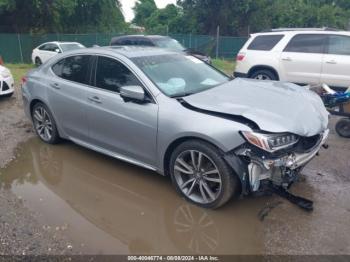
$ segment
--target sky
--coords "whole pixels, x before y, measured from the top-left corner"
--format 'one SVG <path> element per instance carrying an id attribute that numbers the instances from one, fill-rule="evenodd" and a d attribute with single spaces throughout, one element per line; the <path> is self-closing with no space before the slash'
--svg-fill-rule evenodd
<path id="1" fill-rule="evenodd" d="M 129 22 L 133 19 L 134 15 L 132 8 L 135 4 L 136 0 L 120 0 L 120 1 L 122 5 L 123 13 L 127 22 Z M 164 8 L 166 5 L 171 3 L 176 4 L 176 0 L 155 0 L 156 3 L 158 8 Z"/>

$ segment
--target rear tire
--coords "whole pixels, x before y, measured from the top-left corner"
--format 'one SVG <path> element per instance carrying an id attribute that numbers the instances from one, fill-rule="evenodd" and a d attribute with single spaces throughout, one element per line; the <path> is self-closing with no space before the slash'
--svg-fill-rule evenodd
<path id="1" fill-rule="evenodd" d="M 347 138 L 350 138 L 350 119 L 344 118 L 340 120 L 336 123 L 335 129 L 339 136 Z"/>
<path id="2" fill-rule="evenodd" d="M 60 140 L 60 139 L 56 123 L 52 115 L 52 114 L 46 105 L 40 102 L 39 102 L 34 105 L 32 112 L 32 118 L 34 126 L 35 131 L 39 138 L 46 143 L 51 144 L 57 144 Z"/>
<path id="3" fill-rule="evenodd" d="M 210 144 L 202 141 L 190 140 L 179 145 L 174 151 L 171 156 L 169 168 L 173 184 L 178 192 L 187 200 L 201 207 L 215 209 L 220 207 L 227 203 L 239 189 L 239 184 L 237 176 L 233 172 L 231 168 L 227 164 L 222 157 L 219 150 Z"/>
<path id="4" fill-rule="evenodd" d="M 42 65 L 42 62 L 40 58 L 38 57 L 36 57 L 35 60 L 35 65 L 38 67 Z"/>
<path id="5" fill-rule="evenodd" d="M 262 70 L 257 70 L 252 73 L 250 77 L 250 78 L 258 80 L 278 80 L 278 77 L 270 70 L 264 69 Z"/>

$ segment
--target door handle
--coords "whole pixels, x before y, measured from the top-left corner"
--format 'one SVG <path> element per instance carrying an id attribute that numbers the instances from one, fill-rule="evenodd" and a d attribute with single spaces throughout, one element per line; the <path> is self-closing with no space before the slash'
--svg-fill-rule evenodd
<path id="1" fill-rule="evenodd" d="M 293 60 L 289 57 L 283 57 L 282 60 L 285 61 L 291 61 Z"/>
<path id="2" fill-rule="evenodd" d="M 328 64 L 336 64 L 338 63 L 334 60 L 330 60 L 325 62 Z"/>
<path id="3" fill-rule="evenodd" d="M 50 84 L 51 88 L 52 86 L 53 88 L 58 90 L 61 89 L 58 83 L 54 83 Z"/>
<path id="4" fill-rule="evenodd" d="M 102 102 L 99 97 L 95 96 L 87 98 L 91 101 L 99 104 L 102 103 Z"/>

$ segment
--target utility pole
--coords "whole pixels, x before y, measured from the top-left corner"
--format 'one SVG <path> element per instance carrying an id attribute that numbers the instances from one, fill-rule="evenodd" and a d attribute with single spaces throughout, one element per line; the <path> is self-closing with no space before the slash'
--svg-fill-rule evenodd
<path id="1" fill-rule="evenodd" d="M 216 59 L 218 59 L 219 55 L 219 43 L 220 31 L 220 27 L 218 24 L 217 28 L 216 43 Z"/>
<path id="2" fill-rule="evenodd" d="M 22 46 L 19 32 L 17 35 L 19 48 L 20 53 L 21 63 L 24 63 L 23 54 L 22 50 Z"/>

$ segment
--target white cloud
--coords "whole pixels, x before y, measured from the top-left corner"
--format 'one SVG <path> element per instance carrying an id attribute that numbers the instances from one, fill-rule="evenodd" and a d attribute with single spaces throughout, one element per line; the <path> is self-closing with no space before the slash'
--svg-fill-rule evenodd
<path id="1" fill-rule="evenodd" d="M 120 2 L 122 5 L 123 13 L 127 22 L 129 22 L 133 19 L 134 15 L 132 8 L 133 7 L 134 7 L 136 0 L 120 0 Z M 168 4 L 172 4 L 170 3 L 176 4 L 176 0 L 155 0 L 156 3 L 158 8 L 163 8 Z"/>

